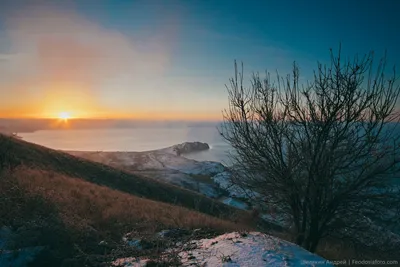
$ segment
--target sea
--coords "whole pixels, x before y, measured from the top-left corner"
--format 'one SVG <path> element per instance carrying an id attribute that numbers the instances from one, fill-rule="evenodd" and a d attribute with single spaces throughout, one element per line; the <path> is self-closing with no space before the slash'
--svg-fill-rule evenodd
<path id="1" fill-rule="evenodd" d="M 80 129 L 62 129 L 42 130 L 26 133 L 18 133 L 24 140 L 55 149 L 62 150 L 91 151 L 129 151 L 140 152 L 160 149 L 186 142 L 204 142 L 210 145 L 209 150 L 187 154 L 183 156 L 199 161 L 216 161 L 228 166 L 230 165 L 229 154 L 234 152 L 231 146 L 223 139 L 218 130 L 218 124 L 200 124 L 188 125 L 183 124 L 171 125 L 156 124 L 152 125 L 148 124 L 141 126 L 137 126 L 130 128 L 123 125 L 118 127 L 108 128 Z M 400 137 L 400 124 L 396 123 L 387 127 L 395 127 L 395 135 Z M 395 145 L 397 146 L 398 140 Z"/>
<path id="2" fill-rule="evenodd" d="M 185 157 L 199 161 L 214 161 L 229 165 L 229 160 L 228 153 L 232 151 L 231 146 L 220 136 L 217 126 L 183 126 L 169 127 L 160 126 L 159 127 L 123 128 L 89 129 L 49 130 L 40 130 L 29 133 L 18 133 L 24 140 L 51 148 L 59 150 L 96 151 L 131 151 L 140 152 L 160 149 L 186 142 L 204 142 L 210 145 L 210 149 L 206 151 L 197 152 L 184 155 Z"/>

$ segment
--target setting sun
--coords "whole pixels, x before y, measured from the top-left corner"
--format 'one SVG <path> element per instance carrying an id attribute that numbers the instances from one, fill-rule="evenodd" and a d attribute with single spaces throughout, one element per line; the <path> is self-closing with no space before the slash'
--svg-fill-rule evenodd
<path id="1" fill-rule="evenodd" d="M 63 120 L 66 121 L 71 118 L 71 116 L 69 112 L 61 112 L 58 114 L 58 118 Z"/>

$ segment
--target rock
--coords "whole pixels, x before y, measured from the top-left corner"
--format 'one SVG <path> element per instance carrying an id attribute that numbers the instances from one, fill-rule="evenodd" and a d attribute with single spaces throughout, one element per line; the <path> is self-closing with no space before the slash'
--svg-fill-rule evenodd
<path id="1" fill-rule="evenodd" d="M 151 261 L 148 259 L 142 259 L 134 257 L 128 257 L 126 258 L 121 258 L 117 259 L 111 263 L 113 267 L 114 266 L 123 266 L 140 267 L 145 267 L 150 265 L 148 263 Z"/>
<path id="2" fill-rule="evenodd" d="M 138 249 L 142 249 L 141 242 L 142 241 L 138 239 L 135 239 L 127 241 L 127 245 L 131 247 L 134 247 Z"/>
<path id="3" fill-rule="evenodd" d="M 179 157 L 181 154 L 185 154 L 193 152 L 197 152 L 206 150 L 210 149 L 209 145 L 207 143 L 197 142 L 184 142 L 186 143 L 178 144 L 173 146 L 173 150 Z"/>
<path id="4" fill-rule="evenodd" d="M 198 228 L 193 230 L 193 234 L 195 234 L 201 231 L 201 228 Z"/>
<path id="5" fill-rule="evenodd" d="M 103 240 L 104 241 L 100 241 L 98 245 L 101 246 L 106 246 L 109 244 L 107 242 Z"/>
<path id="6" fill-rule="evenodd" d="M 0 266 L 6 266 L 21 267 L 28 266 L 28 264 L 35 260 L 36 256 L 45 248 L 41 246 L 37 246 L 39 247 L 28 247 L 15 250 L 2 250 L 0 254 Z"/>
<path id="7" fill-rule="evenodd" d="M 131 237 L 132 233 L 127 233 L 122 239 L 127 245 L 131 247 L 135 247 L 137 249 L 143 249 L 142 242 L 142 240 L 137 238 L 133 238 Z"/>
<path id="8" fill-rule="evenodd" d="M 185 235 L 189 235 L 191 233 L 188 230 L 182 229 L 177 228 L 177 229 L 162 230 L 162 231 L 158 233 L 158 237 L 159 236 L 163 238 L 175 238 L 180 237 Z"/>

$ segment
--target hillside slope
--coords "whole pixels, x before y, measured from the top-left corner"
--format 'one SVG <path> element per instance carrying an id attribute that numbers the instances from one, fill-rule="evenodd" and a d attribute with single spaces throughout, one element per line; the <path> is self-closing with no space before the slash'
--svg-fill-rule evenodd
<path id="1" fill-rule="evenodd" d="M 99 266 L 100 263 L 112 260 L 114 256 L 120 256 L 133 255 L 138 256 L 155 254 L 154 248 L 161 249 L 165 244 L 161 244 L 152 238 L 156 232 L 165 229 L 177 228 L 189 231 L 197 228 L 210 229 L 214 232 L 221 233 L 228 230 L 243 229 L 243 226 L 181 207 L 142 198 L 88 182 L 80 179 L 50 171 L 35 170 L 24 167 L 20 167 L 11 173 L 3 172 L 0 176 L 0 266 L 27 266 L 21 263 L 28 252 L 33 250 L 40 252 L 35 257 L 34 266 L 85 266 Z M 129 231 L 131 238 L 141 238 L 147 243 L 147 249 L 139 252 L 129 247 L 123 242 L 122 237 Z"/>
<path id="2" fill-rule="evenodd" d="M 246 213 L 185 189 L 153 179 L 133 174 L 105 165 L 80 158 L 55 150 L 6 136 L 0 134 L 0 162 L 13 165 L 20 164 L 30 168 L 50 171 L 78 178 L 137 196 L 182 206 L 215 216 L 223 218 L 244 217 Z"/>

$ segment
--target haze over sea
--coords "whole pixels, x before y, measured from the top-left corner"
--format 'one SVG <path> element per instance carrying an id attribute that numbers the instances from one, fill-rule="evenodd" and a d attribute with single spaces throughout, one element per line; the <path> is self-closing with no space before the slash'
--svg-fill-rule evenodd
<path id="1" fill-rule="evenodd" d="M 21 133 L 19 134 L 24 140 L 55 149 L 66 150 L 93 151 L 135 151 L 139 152 L 159 149 L 185 142 L 192 142 L 196 141 L 209 143 L 211 150 L 199 152 L 184 155 L 185 157 L 200 161 L 215 161 L 223 163 L 228 163 L 227 153 L 231 147 L 223 140 L 219 133 L 216 125 L 208 126 L 191 126 L 179 125 L 177 126 L 146 126 L 131 128 L 82 129 L 60 130 L 41 130 L 30 133 Z"/>

